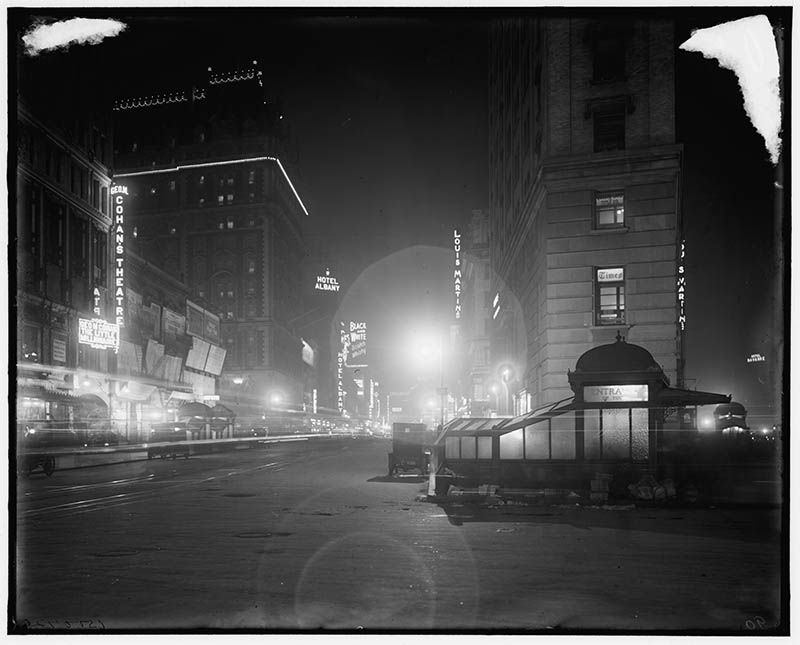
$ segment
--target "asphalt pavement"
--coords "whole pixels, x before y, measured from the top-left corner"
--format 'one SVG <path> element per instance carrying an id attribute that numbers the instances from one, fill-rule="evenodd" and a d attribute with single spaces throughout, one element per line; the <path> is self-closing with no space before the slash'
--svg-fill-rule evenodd
<path id="1" fill-rule="evenodd" d="M 331 440 L 297 442 L 181 459 L 141 461 L 64 471 L 17 480 L 16 571 L 13 616 L 18 626 L 34 631 L 175 630 L 199 629 L 289 631 L 330 630 L 572 632 L 630 631 L 640 633 L 765 633 L 781 623 L 781 513 L 771 508 L 609 507 L 491 502 L 452 497 L 435 504 L 426 499 L 427 481 L 417 476 L 387 478 L 388 440 L 344 437 Z"/>

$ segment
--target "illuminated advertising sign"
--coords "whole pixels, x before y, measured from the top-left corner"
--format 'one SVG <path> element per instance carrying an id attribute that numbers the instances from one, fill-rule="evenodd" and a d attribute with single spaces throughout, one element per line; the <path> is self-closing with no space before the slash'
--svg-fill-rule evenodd
<path id="1" fill-rule="evenodd" d="M 601 402 L 605 403 L 647 401 L 648 399 L 648 388 L 647 384 L 637 384 L 633 385 L 606 385 L 584 386 L 584 401 L 589 402 Z"/>
<path id="2" fill-rule="evenodd" d="M 349 321 L 347 361 L 347 367 L 365 367 L 367 364 L 366 357 L 367 353 L 366 348 L 366 322 Z"/>
<path id="3" fill-rule="evenodd" d="M 114 298 L 115 302 L 114 313 L 115 323 L 120 326 L 124 326 L 124 303 L 125 299 L 124 280 L 125 262 L 124 227 L 125 199 L 128 195 L 128 187 L 124 185 L 113 185 L 110 190 L 113 200 L 114 260 Z"/>
<path id="4" fill-rule="evenodd" d="M 597 269 L 597 278 L 598 282 L 619 282 L 624 280 L 624 268 L 612 268 L 610 269 Z"/>
<path id="5" fill-rule="evenodd" d="M 337 359 L 337 407 L 339 412 L 343 414 L 344 408 L 344 397 L 343 374 L 347 352 L 348 340 L 348 335 L 343 322 L 340 322 L 340 339 L 341 347 Z"/>
<path id="6" fill-rule="evenodd" d="M 335 277 L 330 276 L 330 270 L 326 268 L 324 276 L 316 276 L 315 290 L 339 292 L 340 288 L 338 281 Z"/>
<path id="7" fill-rule="evenodd" d="M 766 357 L 759 353 L 753 353 L 755 354 L 751 354 L 747 359 L 747 362 L 750 363 L 764 362 L 766 361 Z"/>
<path id="8" fill-rule="evenodd" d="M 101 308 L 101 293 L 98 287 L 94 287 L 93 292 L 93 307 L 92 311 L 97 318 L 102 317 L 103 314 Z"/>
<path id="9" fill-rule="evenodd" d="M 681 332 L 685 330 L 686 317 L 685 312 L 685 288 L 686 284 L 685 279 L 685 240 L 681 241 L 678 265 L 677 289 L 677 293 L 679 312 L 679 323 Z"/>
<path id="10" fill-rule="evenodd" d="M 117 353 L 120 343 L 120 328 L 118 324 L 110 323 L 102 319 L 89 319 L 79 318 L 78 342 L 89 346 L 96 349 L 112 349 Z"/>
<path id="11" fill-rule="evenodd" d="M 461 301 L 462 274 L 461 269 L 461 258 L 460 254 L 461 248 L 461 235 L 456 228 L 454 231 L 454 242 L 453 240 L 455 257 L 454 280 L 455 308 L 455 317 L 458 321 L 461 316 L 461 312 L 462 308 Z"/>
<path id="12" fill-rule="evenodd" d="M 301 353 L 303 362 L 310 366 L 314 367 L 314 361 L 315 357 L 313 348 L 303 339 L 301 339 L 302 346 Z"/>

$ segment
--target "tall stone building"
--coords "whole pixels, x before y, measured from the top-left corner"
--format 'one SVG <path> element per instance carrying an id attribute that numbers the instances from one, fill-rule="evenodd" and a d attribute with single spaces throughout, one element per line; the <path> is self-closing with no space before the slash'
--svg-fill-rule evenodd
<path id="1" fill-rule="evenodd" d="M 219 384 L 221 400 L 244 416 L 255 416 L 273 401 L 299 408 L 308 397 L 302 338 L 296 325 L 303 313 L 302 263 L 307 255 L 302 222 L 308 213 L 287 167 L 287 139 L 282 110 L 264 88 L 256 60 L 245 69 L 212 71 L 192 85 L 142 97 L 121 97 L 114 106 L 116 142 L 116 180 L 129 186 L 132 196 L 129 211 L 129 241 L 144 258 L 190 285 L 192 298 L 221 319 L 221 339 L 226 355 Z"/>
<path id="2" fill-rule="evenodd" d="M 493 270 L 493 369 L 502 370 L 519 413 L 572 396 L 567 376 L 583 352 L 621 336 L 648 349 L 672 381 L 681 384 L 681 325 L 679 304 L 681 147 L 675 143 L 674 28 L 671 21 L 582 13 L 533 19 L 502 19 L 493 25 L 490 37 L 490 88 L 491 254 Z"/>
<path id="3" fill-rule="evenodd" d="M 10 142 L 15 154 L 16 181 L 9 183 L 10 202 L 16 213 L 15 238 L 9 250 L 15 260 L 13 308 L 17 325 L 9 325 L 12 343 L 16 333 L 16 370 L 17 420 L 21 427 L 58 429 L 77 428 L 91 415 L 108 418 L 108 372 L 113 366 L 114 356 L 101 341 L 84 333 L 95 319 L 101 327 L 113 319 L 110 264 L 109 233 L 112 222 L 109 193 L 112 149 L 110 119 L 98 91 L 85 71 L 98 63 L 91 52 L 76 52 L 74 68 L 61 69 L 48 58 L 24 60 L 18 53 L 18 67 L 10 73 L 11 95 L 16 97 L 15 127 Z M 100 397 L 90 396 L 82 385 L 90 377 L 99 382 Z M 58 109 L 53 109 L 53 96 L 59 96 Z"/>

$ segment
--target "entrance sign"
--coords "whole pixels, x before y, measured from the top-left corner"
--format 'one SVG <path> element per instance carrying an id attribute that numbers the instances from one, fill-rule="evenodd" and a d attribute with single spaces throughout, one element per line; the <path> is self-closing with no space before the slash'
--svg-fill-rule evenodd
<path id="1" fill-rule="evenodd" d="M 635 384 L 633 385 L 588 385 L 584 387 L 584 402 L 609 402 L 648 401 L 648 388 L 647 384 Z"/>
<path id="2" fill-rule="evenodd" d="M 101 319 L 89 319 L 79 318 L 78 341 L 80 344 L 84 344 L 96 349 L 112 349 L 117 353 L 120 343 L 119 325 L 111 323 Z"/>

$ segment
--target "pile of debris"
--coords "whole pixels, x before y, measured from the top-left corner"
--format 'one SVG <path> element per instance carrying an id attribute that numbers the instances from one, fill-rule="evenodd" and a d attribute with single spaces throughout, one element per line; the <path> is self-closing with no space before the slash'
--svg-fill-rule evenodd
<path id="1" fill-rule="evenodd" d="M 674 500 L 677 496 L 677 490 L 673 479 L 665 479 L 660 482 L 656 480 L 653 476 L 648 474 L 644 476 L 636 483 L 628 485 L 628 491 L 633 498 L 639 500 L 646 500 L 657 501 Z"/>

